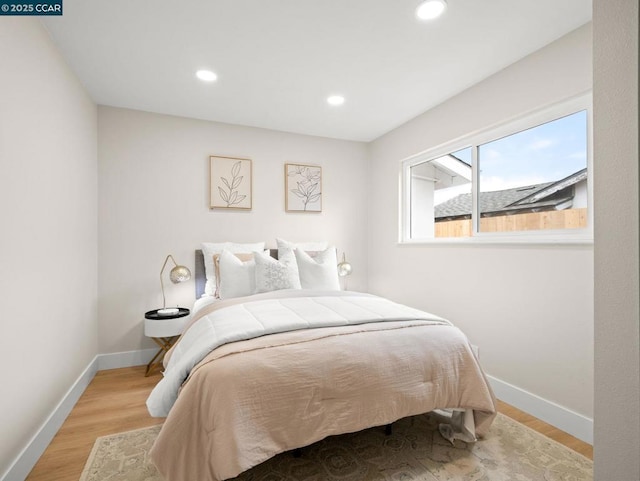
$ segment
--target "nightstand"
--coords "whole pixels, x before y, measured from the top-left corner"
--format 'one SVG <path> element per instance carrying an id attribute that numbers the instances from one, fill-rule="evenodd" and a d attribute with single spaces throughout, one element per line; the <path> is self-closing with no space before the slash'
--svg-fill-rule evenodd
<path id="1" fill-rule="evenodd" d="M 183 330 L 191 310 L 184 308 L 178 308 L 178 313 L 167 315 L 159 315 L 157 310 L 149 311 L 145 313 L 144 329 L 144 335 L 154 340 L 160 348 L 156 354 L 148 364 L 146 368 L 145 376 L 148 376 L 157 366 L 161 366 L 166 353 L 173 345 Z"/>

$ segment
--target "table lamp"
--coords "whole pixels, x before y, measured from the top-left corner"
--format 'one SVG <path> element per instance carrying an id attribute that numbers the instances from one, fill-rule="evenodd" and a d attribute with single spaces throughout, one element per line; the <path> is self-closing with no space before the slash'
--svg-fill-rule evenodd
<path id="1" fill-rule="evenodd" d="M 343 251 L 342 261 L 337 265 L 338 275 L 345 278 L 344 283 L 344 289 L 347 290 L 347 281 L 346 277 L 352 273 L 352 267 L 350 263 L 346 261 L 346 255 Z"/>
<path id="2" fill-rule="evenodd" d="M 160 279 L 163 302 L 163 307 L 157 311 L 157 314 L 161 316 L 163 315 L 168 316 L 177 314 L 180 310 L 177 308 L 166 308 L 166 304 L 163 280 L 163 273 L 170 258 L 174 265 L 169 274 L 172 283 L 176 284 L 187 281 L 191 278 L 191 272 L 186 266 L 178 265 L 170 253 L 165 260 L 160 273 Z"/>

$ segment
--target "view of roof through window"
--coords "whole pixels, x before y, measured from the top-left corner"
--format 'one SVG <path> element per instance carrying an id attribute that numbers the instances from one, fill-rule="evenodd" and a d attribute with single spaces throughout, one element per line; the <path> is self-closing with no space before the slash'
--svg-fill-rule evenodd
<path id="1" fill-rule="evenodd" d="M 446 237 L 463 237 L 472 235 L 472 215 L 473 205 L 472 178 L 473 148 L 477 148 L 479 179 L 477 196 L 480 232 L 496 232 L 583 228 L 587 225 L 587 110 L 582 111 L 476 146 L 466 148 L 411 166 L 411 238 Z"/>

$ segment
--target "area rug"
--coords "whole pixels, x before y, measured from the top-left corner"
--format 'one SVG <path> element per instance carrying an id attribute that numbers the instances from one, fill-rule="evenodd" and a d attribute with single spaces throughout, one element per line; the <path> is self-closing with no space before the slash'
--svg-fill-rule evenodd
<path id="1" fill-rule="evenodd" d="M 390 480 L 415 481 L 575 481 L 592 480 L 592 461 L 519 423 L 503 415 L 498 415 L 487 437 L 471 445 L 457 440 L 454 446 L 439 434 L 436 420 L 432 415 L 426 414 L 403 419 L 394 423 L 392 434 L 386 436 L 384 427 L 372 428 L 356 433 L 330 437 L 302 449 L 300 457 L 293 456 L 291 452 L 281 454 L 253 468 L 234 479 L 238 481 L 375 481 Z M 79 481 L 164 481 L 148 458 L 148 453 L 160 429 L 160 425 L 98 438 Z"/>

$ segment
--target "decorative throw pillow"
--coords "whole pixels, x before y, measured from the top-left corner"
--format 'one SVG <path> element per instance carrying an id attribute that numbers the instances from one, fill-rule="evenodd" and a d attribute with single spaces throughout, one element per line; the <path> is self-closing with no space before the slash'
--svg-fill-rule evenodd
<path id="1" fill-rule="evenodd" d="M 340 286 L 337 268 L 337 256 L 335 247 L 331 247 L 323 251 L 318 252 L 316 256 L 312 257 L 302 250 L 298 249 L 294 251 L 298 267 L 300 281 L 302 289 L 331 290 L 340 290 Z"/>
<path id="2" fill-rule="evenodd" d="M 301 287 L 296 264 L 296 259 L 293 251 L 289 249 L 288 251 L 283 251 L 282 257 L 277 260 L 273 258 L 267 253 L 256 253 L 255 258 L 256 292 L 266 292 L 284 289 L 300 289 Z"/>
<path id="3" fill-rule="evenodd" d="M 313 242 L 309 242 L 295 243 L 278 238 L 276 240 L 278 251 L 278 259 L 288 250 L 300 249 L 306 252 L 313 257 L 317 252 L 326 250 L 329 244 L 325 241 Z"/>
<path id="4" fill-rule="evenodd" d="M 218 261 L 220 278 L 218 294 L 221 299 L 247 296 L 255 293 L 255 261 L 253 257 L 249 260 L 244 262 L 232 253 L 225 249 L 221 253 Z"/>
<path id="5" fill-rule="evenodd" d="M 213 256 L 220 253 L 225 249 L 232 253 L 251 253 L 255 251 L 263 251 L 265 244 L 264 242 L 254 243 L 244 243 L 225 242 L 221 243 L 202 243 L 202 250 L 204 259 L 206 280 L 204 296 L 213 296 L 216 292 L 216 274 Z"/>

